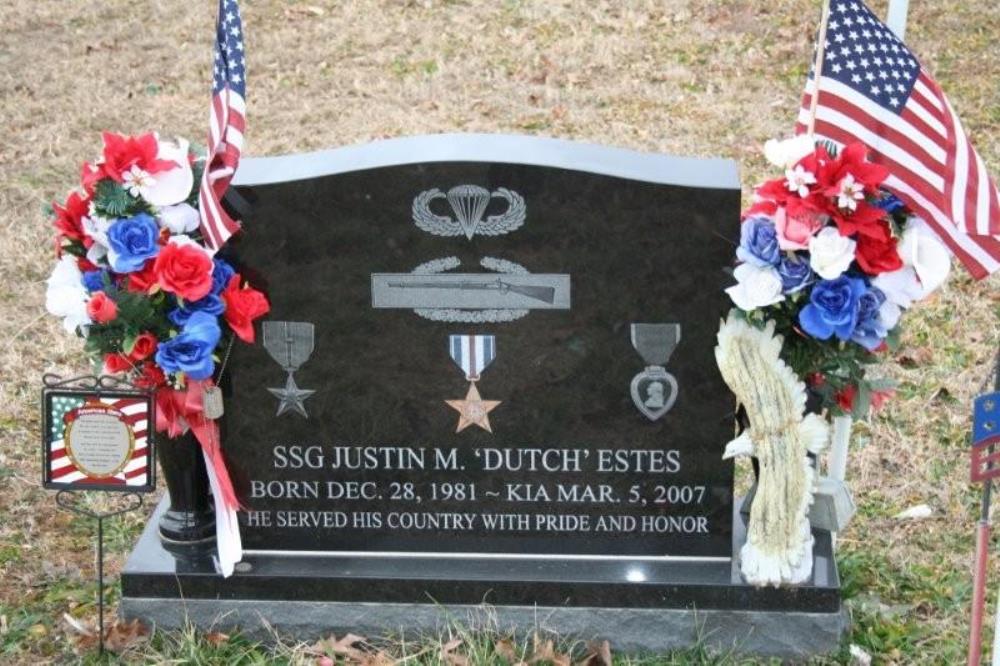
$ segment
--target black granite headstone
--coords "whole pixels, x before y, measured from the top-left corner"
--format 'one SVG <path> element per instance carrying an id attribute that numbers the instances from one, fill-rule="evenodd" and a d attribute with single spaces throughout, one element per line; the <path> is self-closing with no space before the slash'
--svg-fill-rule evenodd
<path id="1" fill-rule="evenodd" d="M 264 344 L 235 347 L 230 363 L 233 392 L 228 402 L 225 448 L 241 498 L 250 509 L 241 522 L 245 548 L 257 550 L 624 555 L 730 556 L 733 466 L 719 457 L 732 432 L 733 399 L 713 364 L 714 333 L 728 305 L 723 291 L 739 200 L 732 163 L 718 163 L 711 180 L 696 185 L 665 183 L 674 175 L 653 162 L 634 178 L 483 159 L 397 165 L 237 188 L 250 207 L 242 219 L 249 233 L 233 247 L 238 268 L 271 299 Z M 445 401 L 465 399 L 469 384 L 458 362 L 476 336 L 494 358 L 475 385 L 484 400 L 500 401 L 487 415 L 491 432 L 474 423 L 456 432 L 461 413 Z M 310 351 L 292 375 L 297 387 L 315 392 L 276 416 L 288 374 L 282 368 L 288 326 L 282 322 L 304 322 Z M 638 381 L 638 402 L 654 415 L 674 400 L 665 415 L 653 421 L 632 401 L 631 382 L 647 365 L 645 346 L 670 345 L 657 360 L 670 376 Z M 633 323 L 676 323 L 672 330 L 653 329 L 653 339 L 633 343 Z"/>
<path id="2" fill-rule="evenodd" d="M 222 579 L 209 553 L 164 546 L 155 533 L 160 506 L 123 571 L 122 615 L 165 626 L 204 625 L 283 630 L 308 638 L 322 632 L 438 631 L 444 606 L 467 621 L 484 602 L 495 606 L 489 617 L 525 632 L 544 627 L 583 638 L 610 638 L 620 650 L 658 650 L 698 643 L 794 657 L 836 649 L 845 627 L 829 534 L 815 529 L 813 578 L 801 587 L 756 589 L 742 582 L 737 561 L 746 525 L 733 500 L 733 467 L 720 456 L 734 433 L 733 398 L 718 375 L 713 354 L 717 326 L 729 305 L 724 294 L 740 202 L 736 165 L 730 161 L 674 158 L 547 139 L 488 135 L 444 135 L 400 139 L 306 155 L 243 160 L 230 198 L 248 231 L 226 251 L 244 276 L 267 293 L 272 306 L 253 346 L 236 345 L 228 362 L 223 443 L 238 493 L 249 510 L 240 514 L 245 556 L 232 578 Z"/>

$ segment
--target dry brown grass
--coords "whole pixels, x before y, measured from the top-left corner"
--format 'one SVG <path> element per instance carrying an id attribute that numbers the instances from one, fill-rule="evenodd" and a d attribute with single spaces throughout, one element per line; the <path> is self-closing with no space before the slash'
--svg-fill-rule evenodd
<path id="1" fill-rule="evenodd" d="M 647 0 L 605 1 L 243 0 L 250 68 L 248 153 L 256 155 L 303 151 L 397 135 L 448 131 L 527 132 L 686 155 L 720 155 L 740 160 L 747 188 L 766 173 L 758 148 L 765 139 L 789 131 L 808 60 L 819 1 Z M 75 576 L 89 577 L 88 533 L 53 508 L 53 500 L 38 487 L 37 400 L 42 371 L 75 372 L 86 367 L 77 342 L 43 313 L 43 283 L 52 262 L 50 231 L 41 204 L 63 196 L 76 177 L 78 164 L 96 153 L 102 128 L 131 132 L 153 129 L 197 139 L 205 134 L 214 3 L 179 0 L 6 0 L 0 7 L 0 303 L 0 621 L 0 655 L 23 649 L 17 660 L 66 654 L 57 616 L 88 598 Z M 861 513 L 842 540 L 841 558 L 855 594 L 870 593 L 888 604 L 905 604 L 901 616 L 860 611 L 856 638 L 889 662 L 942 663 L 960 659 L 966 627 L 971 540 L 977 496 L 967 483 L 965 444 L 970 403 L 1000 339 L 998 279 L 975 284 L 959 272 L 937 299 L 908 316 L 903 366 L 890 360 L 884 371 L 904 382 L 900 398 L 870 424 L 859 426 L 850 472 Z M 994 174 L 1000 172 L 1000 9 L 994 0 L 914 1 L 908 41 L 937 74 Z M 890 517 L 914 503 L 930 503 L 935 516 L 914 525 Z M 128 544 L 127 532 L 112 557 L 115 571 Z"/>

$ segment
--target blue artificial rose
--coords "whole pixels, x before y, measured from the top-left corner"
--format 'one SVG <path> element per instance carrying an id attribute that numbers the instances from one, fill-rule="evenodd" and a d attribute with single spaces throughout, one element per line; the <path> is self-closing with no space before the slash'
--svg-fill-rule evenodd
<path id="1" fill-rule="evenodd" d="M 869 351 L 873 351 L 881 345 L 888 333 L 887 327 L 881 322 L 880 309 L 886 300 L 885 294 L 879 289 L 871 286 L 861 297 L 859 301 L 858 318 L 857 325 L 852 334 L 851 339 L 864 347 Z"/>
<path id="2" fill-rule="evenodd" d="M 833 280 L 821 280 L 813 288 L 807 305 L 800 311 L 798 319 L 803 330 L 814 338 L 826 340 L 835 334 L 839 340 L 849 340 L 858 323 L 860 299 L 868 289 L 863 279 L 843 275 Z"/>
<path id="3" fill-rule="evenodd" d="M 875 201 L 876 205 L 888 213 L 892 213 L 901 208 L 905 207 L 905 203 L 893 194 L 882 190 L 880 198 Z"/>
<path id="4" fill-rule="evenodd" d="M 216 295 L 220 294 L 226 287 L 232 277 L 236 273 L 234 268 L 227 262 L 221 259 L 213 259 L 214 264 L 212 276 L 212 283 L 211 294 Z"/>
<path id="5" fill-rule="evenodd" d="M 144 213 L 140 213 L 132 217 L 120 219 L 113 222 L 107 232 L 109 247 L 108 259 L 113 270 L 118 273 L 128 273 L 140 270 L 148 259 L 157 255 L 160 249 L 159 240 L 159 228 L 152 217 Z"/>
<path id="6" fill-rule="evenodd" d="M 196 301 L 185 301 L 183 306 L 175 308 L 168 313 L 168 317 L 175 325 L 184 326 L 189 320 L 192 314 L 199 311 L 216 316 L 222 314 L 225 310 L 225 303 L 220 297 L 211 293 Z"/>
<path id="7" fill-rule="evenodd" d="M 198 311 L 191 314 L 181 331 L 177 336 L 158 344 L 155 359 L 157 364 L 166 372 L 184 372 L 190 379 L 199 380 L 211 377 L 214 369 L 213 353 L 219 341 L 221 333 L 215 316 L 202 311 Z"/>
<path id="8" fill-rule="evenodd" d="M 792 258 L 785 256 L 780 261 L 777 268 L 778 273 L 782 281 L 783 294 L 788 294 L 795 293 L 815 282 L 816 277 L 809 264 L 808 259 Z"/>
<path id="9" fill-rule="evenodd" d="M 96 291 L 104 290 L 104 276 L 107 272 L 103 270 L 94 270 L 92 271 L 87 271 L 82 273 L 82 283 L 86 290 L 92 293 Z"/>
<path id="10" fill-rule="evenodd" d="M 741 226 L 741 240 L 737 252 L 737 257 L 740 261 L 762 267 L 778 265 L 781 255 L 774 222 L 765 216 L 755 216 L 746 219 Z"/>

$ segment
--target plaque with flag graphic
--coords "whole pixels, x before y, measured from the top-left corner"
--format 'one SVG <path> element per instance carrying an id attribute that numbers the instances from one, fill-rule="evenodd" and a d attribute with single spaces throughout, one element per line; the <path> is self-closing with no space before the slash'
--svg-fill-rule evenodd
<path id="1" fill-rule="evenodd" d="M 1000 476 L 1000 452 L 994 451 L 994 447 L 1000 440 L 1000 392 L 995 392 L 978 396 L 974 402 L 973 427 L 971 458 L 971 481 L 977 483 Z"/>
<path id="2" fill-rule="evenodd" d="M 50 489 L 101 490 L 132 492 L 150 492 L 155 489 L 152 425 L 154 421 L 152 397 L 147 392 L 67 388 L 48 388 L 43 391 L 42 400 L 43 416 L 43 486 Z"/>

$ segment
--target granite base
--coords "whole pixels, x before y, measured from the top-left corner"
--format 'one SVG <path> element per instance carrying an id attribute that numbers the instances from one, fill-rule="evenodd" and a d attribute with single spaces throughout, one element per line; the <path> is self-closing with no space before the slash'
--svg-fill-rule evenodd
<path id="1" fill-rule="evenodd" d="M 841 603 L 839 581 L 828 532 L 815 530 L 814 578 L 799 587 L 755 588 L 741 581 L 736 558 L 709 560 L 596 560 L 508 559 L 249 553 L 230 579 L 219 576 L 211 548 L 177 547 L 160 542 L 155 529 L 161 503 L 122 572 L 121 616 L 170 629 L 188 624 L 225 629 L 237 628 L 263 638 L 273 630 L 304 641 L 347 631 L 372 637 L 434 633 L 456 620 L 469 628 L 488 628 L 525 636 L 539 629 L 580 640 L 608 639 L 617 653 L 646 653 L 680 649 L 700 643 L 717 650 L 792 658 L 836 652 L 849 628 Z M 745 537 L 745 520 L 734 503 L 734 554 Z"/>

